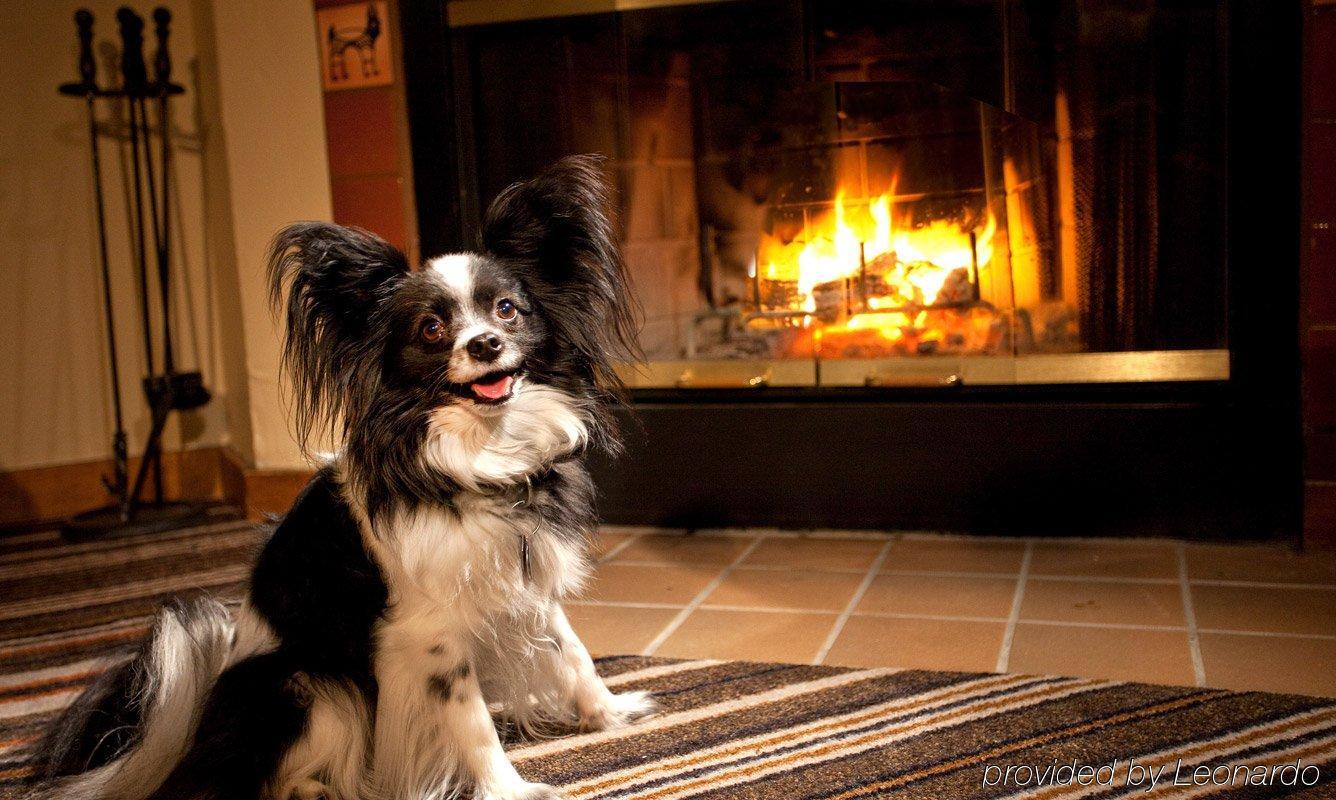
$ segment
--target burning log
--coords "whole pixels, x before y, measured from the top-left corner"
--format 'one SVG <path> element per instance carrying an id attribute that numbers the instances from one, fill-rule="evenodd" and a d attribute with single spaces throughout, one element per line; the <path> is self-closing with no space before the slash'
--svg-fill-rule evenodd
<path id="1" fill-rule="evenodd" d="M 975 292 L 968 268 L 962 267 L 950 271 L 935 299 L 933 304 L 961 304 L 973 301 L 975 296 Z"/>

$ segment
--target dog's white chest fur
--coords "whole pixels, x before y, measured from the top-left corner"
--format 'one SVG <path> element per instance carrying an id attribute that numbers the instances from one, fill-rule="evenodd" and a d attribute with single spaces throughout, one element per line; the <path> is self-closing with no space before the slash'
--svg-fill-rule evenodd
<path id="1" fill-rule="evenodd" d="M 427 615 L 449 617 L 449 625 L 463 625 L 478 635 L 495 635 L 497 627 L 521 623 L 538 608 L 581 588 L 590 570 L 582 546 L 554 533 L 538 515 L 523 506 L 515 507 L 510 495 L 493 496 L 465 493 L 458 495 L 454 510 L 427 508 L 396 517 L 378 549 L 389 587 L 391 606 Z M 526 548 L 528 569 L 524 564 Z"/>

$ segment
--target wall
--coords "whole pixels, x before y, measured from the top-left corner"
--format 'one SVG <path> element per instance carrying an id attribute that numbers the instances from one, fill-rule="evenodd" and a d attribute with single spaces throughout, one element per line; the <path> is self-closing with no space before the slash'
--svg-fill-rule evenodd
<path id="1" fill-rule="evenodd" d="M 290 433 L 289 418 L 280 391 L 278 329 L 270 315 L 262 265 L 271 238 L 283 226 L 293 221 L 332 218 L 315 26 L 311 5 L 304 0 L 217 0 L 212 4 L 217 77 L 217 108 L 226 158 L 231 223 L 231 238 L 218 244 L 237 265 L 239 318 L 246 357 L 244 378 L 249 399 L 252 446 L 251 465 L 264 469 L 303 468 L 307 465 Z"/>
<path id="2" fill-rule="evenodd" d="M 278 381 L 278 339 L 268 311 L 262 266 L 267 242 L 285 222 L 331 218 L 314 24 L 309 0 L 172 0 L 174 78 L 188 88 L 172 113 L 179 134 L 174 166 L 176 257 L 181 269 L 175 298 L 178 368 L 200 368 L 216 400 L 170 427 L 165 443 L 169 449 L 231 445 L 252 466 L 298 469 L 306 465 L 289 433 Z M 75 8 L 88 6 L 97 17 L 95 49 L 101 54 L 118 39 L 114 13 L 120 2 L 16 0 L 5 7 L 11 23 L 0 29 L 0 94 L 6 111 L 0 123 L 0 340 L 0 472 L 105 458 L 110 454 L 111 410 L 100 294 L 85 111 L 81 101 L 56 95 L 56 84 L 76 78 Z M 102 145 L 122 386 L 132 451 L 141 448 L 150 423 L 138 385 L 144 366 L 124 209 L 126 159 L 110 139 Z M 98 70 L 104 83 L 110 71 L 101 55 Z M 156 3 L 135 7 L 146 17 Z M 151 23 L 146 38 L 151 59 Z"/>
<path id="3" fill-rule="evenodd" d="M 6 310 L 0 320 L 0 468 L 6 470 L 102 458 L 110 452 L 111 410 L 105 336 L 96 258 L 96 234 L 85 106 L 80 100 L 56 95 L 56 85 L 77 78 L 74 9 L 85 5 L 95 13 L 99 76 L 105 84 L 109 71 L 101 53 L 118 36 L 114 13 L 120 2 L 53 2 L 49 0 L 17 0 L 5 8 L 11 23 L 0 27 L 0 92 L 6 112 L 0 121 L 0 301 Z M 210 388 L 225 398 L 228 389 L 218 378 L 213 288 L 205 257 L 201 168 L 192 103 L 195 87 L 189 66 L 195 57 L 193 8 L 181 1 L 166 3 L 176 16 L 172 40 L 176 80 L 189 88 L 174 110 L 174 122 L 181 135 L 174 166 L 177 204 L 172 218 L 179 236 L 177 254 L 185 278 L 176 289 L 180 366 L 203 368 Z M 130 240 L 126 233 L 124 192 L 128 150 L 104 140 L 102 150 L 114 283 L 116 327 L 122 355 L 122 388 L 132 449 L 141 448 L 150 424 L 138 380 L 144 368 L 137 307 L 130 274 Z M 168 447 L 211 446 L 228 440 L 223 401 L 206 406 L 167 433 Z"/>

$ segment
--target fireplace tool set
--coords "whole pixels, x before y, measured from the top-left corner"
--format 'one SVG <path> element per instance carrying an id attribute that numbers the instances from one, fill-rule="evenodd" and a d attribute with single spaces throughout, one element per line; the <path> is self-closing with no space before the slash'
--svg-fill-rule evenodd
<path id="1" fill-rule="evenodd" d="M 171 413 L 200 407 L 211 399 L 199 371 L 177 371 L 171 327 L 171 98 L 185 90 L 171 80 L 172 65 L 167 43 L 171 18 L 169 10 L 159 7 L 153 13 L 156 41 L 152 81 L 144 57 L 144 18 L 125 6 L 116 13 L 121 43 L 121 86 L 100 87 L 92 47 L 94 17 L 84 8 L 74 14 L 79 44 L 78 81 L 59 86 L 60 94 L 85 100 L 91 155 L 101 285 L 106 325 L 114 419 L 112 476 L 102 479 L 113 501 L 109 506 L 80 514 L 68 521 L 63 532 L 73 538 L 155 531 L 189 524 L 193 517 L 208 517 L 215 503 L 165 502 L 162 465 L 162 434 Z M 151 414 L 151 426 L 142 456 L 131 478 L 121 396 L 106 217 L 99 149 L 98 101 L 123 109 L 127 128 L 115 135 L 128 139 L 131 187 L 127 190 L 132 258 L 147 374 L 142 384 Z M 158 153 L 155 158 L 150 106 L 155 106 Z M 156 273 L 156 299 L 151 290 L 150 261 Z M 151 502 L 143 499 L 150 473 L 152 477 Z M 153 306 L 158 305 L 158 325 L 154 325 Z"/>

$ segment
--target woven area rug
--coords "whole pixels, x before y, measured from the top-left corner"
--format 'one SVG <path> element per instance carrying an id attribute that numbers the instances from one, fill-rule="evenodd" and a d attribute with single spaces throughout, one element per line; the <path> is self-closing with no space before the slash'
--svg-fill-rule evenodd
<path id="1" fill-rule="evenodd" d="M 1114 797 L 1336 797 L 1336 702 L 1314 698 L 1050 677 L 612 657 L 598 663 L 614 690 L 644 689 L 655 693 L 663 712 L 626 730 L 510 744 L 512 757 L 525 777 L 561 785 L 571 798 L 773 798 L 782 800 L 892 797 L 936 799 Z M 16 797 L 32 743 L 44 724 L 98 672 L 102 660 L 133 648 L 158 602 L 175 594 L 202 590 L 235 599 L 262 534 L 248 523 L 232 522 L 165 534 L 82 544 L 64 543 L 52 531 L 0 539 L 0 797 Z"/>

